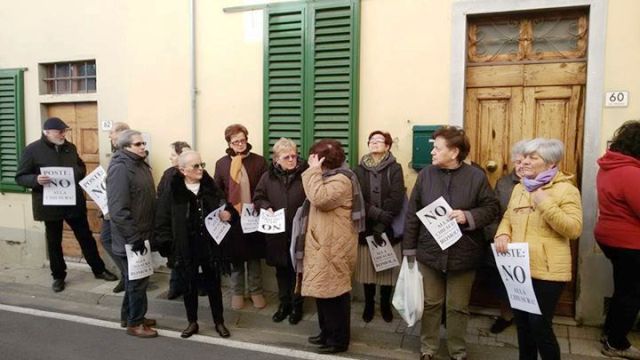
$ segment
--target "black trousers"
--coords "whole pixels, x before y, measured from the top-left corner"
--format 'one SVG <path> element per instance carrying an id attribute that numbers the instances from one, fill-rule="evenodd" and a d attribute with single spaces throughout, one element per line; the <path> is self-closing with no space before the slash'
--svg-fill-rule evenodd
<path id="1" fill-rule="evenodd" d="M 317 309 L 321 336 L 327 345 L 348 348 L 350 341 L 350 303 L 351 305 L 350 291 L 337 297 L 324 299 L 316 298 Z"/>
<path id="2" fill-rule="evenodd" d="M 640 250 L 617 248 L 599 244 L 604 253 L 611 262 L 613 267 L 614 292 L 610 302 L 604 327 L 604 332 L 607 336 L 609 345 L 617 349 L 627 349 L 631 344 L 627 338 L 627 335 L 633 327 L 636 318 L 640 309 L 640 277 L 636 274 L 640 268 Z"/>
<path id="3" fill-rule="evenodd" d="M 90 266 L 94 274 L 102 274 L 105 270 L 105 265 L 99 255 L 96 243 L 90 230 L 86 214 L 82 215 L 84 216 L 63 219 L 71 228 L 81 248 L 84 258 Z M 67 267 L 63 257 L 62 242 L 63 220 L 56 220 L 54 221 L 45 221 L 45 232 L 50 263 L 51 272 L 53 279 L 65 279 Z"/>
<path id="4" fill-rule="evenodd" d="M 192 277 L 184 280 L 188 283 L 186 291 L 183 296 L 185 308 L 186 308 L 187 318 L 190 323 L 198 320 L 197 312 L 198 310 L 198 289 L 201 288 L 207 292 L 213 320 L 215 324 L 224 324 L 223 311 L 223 305 L 221 289 L 221 280 L 219 272 L 208 264 L 200 265 L 202 272 L 198 274 L 198 268 Z M 182 273 L 183 278 L 186 275 Z"/>
<path id="5" fill-rule="evenodd" d="M 565 283 L 561 282 L 532 279 L 533 287 L 542 315 L 534 314 L 515 309 L 513 309 L 514 317 L 517 327 L 517 332 L 519 348 L 519 360 L 536 360 L 538 352 L 542 360 L 553 360 L 560 359 L 560 349 L 552 327 L 552 321 L 555 309 Z"/>
<path id="6" fill-rule="evenodd" d="M 296 273 L 291 265 L 289 264 L 286 266 L 276 266 L 276 277 L 278 289 L 278 295 L 281 305 L 288 307 L 302 306 L 304 298 L 297 294 L 295 294 L 296 277 Z"/>

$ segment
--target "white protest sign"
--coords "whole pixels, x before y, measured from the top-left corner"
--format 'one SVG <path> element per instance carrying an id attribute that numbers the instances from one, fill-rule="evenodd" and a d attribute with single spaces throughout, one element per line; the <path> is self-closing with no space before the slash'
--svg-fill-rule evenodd
<path id="1" fill-rule="evenodd" d="M 100 166 L 99 166 L 83 179 L 79 182 L 80 186 L 84 189 L 91 198 L 100 208 L 104 215 L 108 215 L 108 210 L 106 188 L 106 173 L 104 169 Z"/>
<path id="2" fill-rule="evenodd" d="M 454 244 L 462 237 L 462 233 L 458 225 L 454 219 L 450 219 L 448 215 L 452 212 L 452 209 L 443 197 L 440 197 L 416 213 L 418 217 L 442 249 L 445 250 L 449 247 Z"/>
<path id="3" fill-rule="evenodd" d="M 51 181 L 49 184 L 43 186 L 43 205 L 76 205 L 76 193 L 74 173 L 73 168 L 69 167 L 41 167 L 41 174 L 49 177 Z"/>
<path id="4" fill-rule="evenodd" d="M 285 218 L 284 209 L 280 209 L 272 213 L 266 210 L 260 211 L 258 230 L 262 233 L 271 234 L 281 233 L 285 231 Z"/>
<path id="5" fill-rule="evenodd" d="M 146 250 L 143 256 L 137 253 L 132 251 L 132 244 L 125 244 L 125 249 L 127 257 L 128 269 L 128 280 L 135 280 L 147 277 L 153 275 L 153 263 L 151 257 L 151 252 L 149 240 L 145 240 L 144 243 Z"/>
<path id="6" fill-rule="evenodd" d="M 220 244 L 231 227 L 231 225 L 227 222 L 220 220 L 219 216 L 220 212 L 224 211 L 226 205 L 222 205 L 222 206 L 211 212 L 205 219 L 205 225 L 209 233 L 217 244 Z"/>
<path id="7" fill-rule="evenodd" d="M 243 203 L 241 217 L 241 226 L 244 234 L 256 232 L 258 228 L 259 219 L 258 212 L 254 207 L 254 205 L 250 203 Z"/>
<path id="8" fill-rule="evenodd" d="M 508 245 L 508 249 L 506 253 L 496 253 L 495 243 L 490 245 L 492 249 L 500 275 L 507 291 L 511 307 L 517 309 L 531 313 L 540 315 L 541 314 L 532 284 L 530 271 L 529 252 L 528 243 L 512 243 Z"/>
<path id="9" fill-rule="evenodd" d="M 366 239 L 369 248 L 372 261 L 376 272 L 383 271 L 400 265 L 396 255 L 386 234 L 384 232 L 381 236 L 383 240 L 381 245 L 377 244 L 373 236 L 367 236 Z"/>

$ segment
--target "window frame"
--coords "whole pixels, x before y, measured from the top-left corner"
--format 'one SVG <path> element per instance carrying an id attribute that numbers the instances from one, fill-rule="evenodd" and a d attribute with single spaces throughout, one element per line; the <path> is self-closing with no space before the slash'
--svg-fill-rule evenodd
<path id="1" fill-rule="evenodd" d="M 16 171 L 25 146 L 25 122 L 24 99 L 24 69 L 0 69 L 0 78 L 13 78 L 14 82 L 14 86 L 13 90 L 15 115 L 12 120 L 15 127 L 15 140 L 14 145 L 15 152 Z M 14 177 L 3 179 L 2 174 L 3 169 L 2 162 L 2 156 L 0 156 L 0 193 L 22 193 L 27 192 L 27 189 L 17 184 Z M 1 136 L 2 130 L 0 131 Z"/>

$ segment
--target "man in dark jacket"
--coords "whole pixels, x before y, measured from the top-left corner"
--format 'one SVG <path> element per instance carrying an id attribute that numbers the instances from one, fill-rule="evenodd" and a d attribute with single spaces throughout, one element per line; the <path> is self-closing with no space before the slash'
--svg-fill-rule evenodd
<path id="1" fill-rule="evenodd" d="M 98 252 L 96 244 L 88 224 L 86 202 L 81 188 L 78 183 L 86 174 L 86 166 L 78 154 L 75 145 L 67 141 L 65 136 L 69 128 L 61 119 L 53 117 L 44 122 L 43 129 L 43 136 L 38 140 L 28 145 L 23 152 L 15 178 L 16 182 L 21 185 L 32 189 L 32 202 L 34 221 L 45 221 L 45 231 L 51 271 L 54 280 L 52 287 L 56 293 L 65 289 L 66 265 L 63 256 L 62 241 L 63 219 L 71 227 L 87 262 L 90 266 L 95 277 L 109 281 L 116 281 L 117 277 L 105 269 L 105 265 Z M 72 168 L 75 180 L 75 205 L 43 205 L 43 190 L 45 186 L 51 183 L 51 177 L 41 174 L 41 167 L 65 167 Z"/>
<path id="2" fill-rule="evenodd" d="M 146 250 L 144 240 L 152 240 L 154 226 L 155 202 L 156 198 L 154 182 L 149 165 L 145 161 L 147 154 L 145 148 L 146 144 L 140 132 L 133 130 L 127 130 L 121 133 L 117 142 L 117 150 L 112 159 L 107 174 L 107 197 L 111 220 L 112 242 L 112 251 L 120 263 L 122 269 L 128 269 L 128 263 L 125 247 L 126 243 L 132 246 L 131 251 L 143 254 Z M 125 294 L 123 300 L 121 315 L 121 325 L 127 326 L 127 334 L 139 337 L 157 337 L 157 332 L 149 327 L 155 325 L 155 320 L 145 319 L 147 308 L 147 298 L 146 291 L 149 281 L 149 277 L 134 280 L 130 280 L 127 271 L 125 271 Z"/>

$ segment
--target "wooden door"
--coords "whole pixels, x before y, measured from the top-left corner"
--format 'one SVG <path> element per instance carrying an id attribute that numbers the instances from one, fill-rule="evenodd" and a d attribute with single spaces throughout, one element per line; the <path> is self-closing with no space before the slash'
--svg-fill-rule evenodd
<path id="1" fill-rule="evenodd" d="M 500 177 L 513 170 L 509 159 L 511 146 L 517 141 L 539 137 L 562 139 L 565 145 L 565 155 L 559 169 L 567 173 L 576 175 L 576 184 L 581 174 L 584 96 L 584 88 L 586 77 L 586 63 L 553 63 L 551 64 L 537 64 L 477 66 L 468 69 L 465 108 L 465 127 L 472 144 L 470 159 L 484 168 L 493 187 Z M 562 295 L 557 308 L 557 314 L 569 316 L 574 315 L 575 287 L 575 279 L 577 260 L 578 241 L 573 241 L 572 245 L 574 281 L 568 284 Z M 494 306 L 496 302 L 489 289 L 486 276 L 481 275 L 477 278 L 471 302 L 481 306 Z"/>
<path id="2" fill-rule="evenodd" d="M 95 169 L 99 164 L 99 150 L 98 131 L 97 104 L 92 102 L 86 102 L 82 103 L 74 103 L 52 104 L 47 107 L 47 115 L 61 118 L 71 129 L 67 134 L 66 139 L 75 144 L 80 156 L 85 163 L 87 168 L 87 174 Z M 63 232 L 63 251 L 66 259 L 79 261 L 82 257 L 82 253 L 73 233 L 69 227 L 65 224 Z M 90 227 L 98 244 L 99 250 L 102 255 L 103 251 L 99 238 L 101 225 L 101 213 L 99 207 L 85 194 L 87 200 L 88 218 Z"/>

